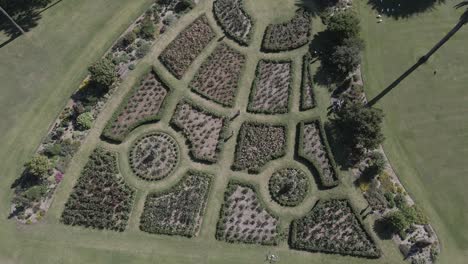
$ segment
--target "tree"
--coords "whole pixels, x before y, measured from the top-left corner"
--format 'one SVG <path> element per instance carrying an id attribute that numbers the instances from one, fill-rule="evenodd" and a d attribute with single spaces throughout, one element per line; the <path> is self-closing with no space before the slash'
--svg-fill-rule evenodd
<path id="1" fill-rule="evenodd" d="M 341 107 L 336 111 L 334 116 L 331 120 L 332 127 L 346 146 L 351 149 L 350 154 L 359 161 L 362 157 L 362 154 L 367 150 L 372 150 L 376 148 L 383 142 L 384 138 L 381 127 L 384 115 L 382 110 L 375 108 L 369 108 L 358 102 L 344 101 Z"/>
<path id="2" fill-rule="evenodd" d="M 104 57 L 89 67 L 88 69 L 91 76 L 91 80 L 103 88 L 107 88 L 111 86 L 113 82 L 117 79 L 117 75 L 115 70 L 115 66 L 109 58 L 105 57 Z"/>
<path id="3" fill-rule="evenodd" d="M 392 232 L 397 233 L 405 230 L 409 227 L 410 223 L 409 223 L 404 215 L 399 211 L 394 211 L 389 213 L 388 213 L 384 216 L 384 220 L 387 226 Z"/>
<path id="4" fill-rule="evenodd" d="M 156 29 L 154 25 L 149 16 L 145 16 L 145 17 L 142 22 L 140 27 L 139 34 L 140 37 L 147 40 L 151 40 L 154 39 L 154 34 L 155 36 Z"/>
<path id="5" fill-rule="evenodd" d="M 329 18 L 327 22 L 327 29 L 335 34 L 339 39 L 343 40 L 347 38 L 354 38 L 359 36 L 360 30 L 360 20 L 354 12 L 350 11 L 346 11 L 344 12 L 338 12 Z"/>
<path id="6" fill-rule="evenodd" d="M 26 171 L 31 175 L 35 176 L 37 178 L 41 178 L 45 175 L 52 169 L 52 165 L 47 157 L 43 155 L 35 155 L 30 161 L 25 164 Z"/>
<path id="7" fill-rule="evenodd" d="M 361 62 L 361 58 L 360 54 L 363 47 L 362 42 L 356 40 L 346 39 L 343 44 L 335 47 L 333 52 L 329 58 L 330 59 L 326 62 L 330 64 L 329 67 L 333 67 L 337 70 L 339 75 L 347 75 L 351 72 L 355 71 L 358 66 L 359 66 Z"/>

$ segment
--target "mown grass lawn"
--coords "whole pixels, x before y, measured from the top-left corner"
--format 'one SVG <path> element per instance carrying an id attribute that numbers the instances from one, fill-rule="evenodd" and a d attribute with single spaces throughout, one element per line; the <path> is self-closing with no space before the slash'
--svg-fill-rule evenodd
<path id="1" fill-rule="evenodd" d="M 467 164 L 468 150 L 468 124 L 467 120 L 468 108 L 468 26 L 465 26 L 425 64 L 422 65 L 377 104 L 386 112 L 385 133 L 387 139 L 384 145 L 391 162 L 406 187 L 429 214 L 442 241 L 442 256 L 441 263 L 464 263 L 462 255 L 468 255 L 468 193 L 466 189 L 468 182 L 468 168 Z M 460 1 L 448 0 L 444 5 L 436 5 L 434 9 L 426 13 L 405 19 L 396 20 L 385 17 L 383 23 L 377 24 L 376 13 L 370 10 L 365 1 L 359 3 L 366 48 L 364 59 L 365 88 L 369 98 L 376 95 L 411 66 L 446 34 L 456 24 L 461 12 L 452 7 Z"/>

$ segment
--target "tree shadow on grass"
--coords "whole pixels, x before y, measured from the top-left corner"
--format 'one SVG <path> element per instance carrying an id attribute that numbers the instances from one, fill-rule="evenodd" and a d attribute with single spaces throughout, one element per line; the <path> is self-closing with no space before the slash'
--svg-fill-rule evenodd
<path id="1" fill-rule="evenodd" d="M 306 9 L 313 17 L 321 16 L 319 15 L 328 7 L 335 5 L 338 1 L 339 0 L 296 0 L 296 6 Z"/>
<path id="2" fill-rule="evenodd" d="M 373 229 L 380 239 L 384 240 L 388 240 L 392 239 L 393 235 L 393 233 L 389 229 L 386 223 L 385 223 L 384 219 L 378 219 L 374 222 Z"/>
<path id="3" fill-rule="evenodd" d="M 391 17 L 395 19 L 407 18 L 424 12 L 432 10 L 437 4 L 441 4 L 445 2 L 445 0 L 368 0 L 368 4 L 377 12 L 384 15 Z"/>

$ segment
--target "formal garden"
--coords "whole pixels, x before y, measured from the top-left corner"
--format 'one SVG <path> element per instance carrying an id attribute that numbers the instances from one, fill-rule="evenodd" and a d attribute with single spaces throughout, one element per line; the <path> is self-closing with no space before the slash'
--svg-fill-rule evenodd
<path id="1" fill-rule="evenodd" d="M 360 51 L 364 48 L 360 33 L 359 18 L 349 1 L 338 1 L 337 5 L 323 4 L 319 16 L 306 6 L 294 6 L 286 20 L 258 20 L 244 0 L 156 0 L 121 36 L 102 58 L 88 68 L 89 73 L 59 116 L 15 183 L 10 216 L 23 226 L 49 221 L 59 213 L 59 224 L 78 232 L 84 229 L 115 231 L 122 236 L 140 236 L 151 245 L 151 240 L 184 241 L 185 245 L 205 243 L 223 250 L 240 246 L 266 252 L 278 251 L 287 256 L 313 259 L 315 254 L 333 254 L 343 259 L 341 263 L 391 263 L 405 259 L 413 263 L 434 263 L 440 252 L 438 237 L 423 209 L 415 203 L 393 170 L 381 146 L 384 141 L 382 126 L 384 113 L 379 109 L 368 105 L 362 86 Z M 404 255 L 396 257 L 388 252 L 397 249 Z M 317 31 L 314 23 L 320 23 L 323 30 Z M 49 209 L 55 213 L 48 216 Z"/>

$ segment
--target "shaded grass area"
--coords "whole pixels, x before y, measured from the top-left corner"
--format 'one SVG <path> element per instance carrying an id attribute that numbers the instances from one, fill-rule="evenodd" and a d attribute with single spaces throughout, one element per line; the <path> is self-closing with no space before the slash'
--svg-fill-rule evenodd
<path id="1" fill-rule="evenodd" d="M 428 214 L 441 239 L 442 245 L 442 256 L 441 263 L 462 263 L 462 256 L 468 254 L 468 228 L 466 224 L 468 220 L 468 194 L 464 188 L 468 184 L 466 158 L 468 154 L 468 124 L 465 117 L 468 112 L 468 91 L 466 90 L 468 81 L 468 51 L 466 47 L 468 32 L 466 26 L 458 32 L 427 61 L 418 68 L 382 99 L 376 106 L 382 108 L 386 114 L 384 133 L 387 139 L 384 148 L 404 185 Z M 364 59 L 364 76 L 368 97 L 372 98 L 392 82 L 432 48 L 457 23 L 462 11 L 452 7 L 460 1 L 448 1 L 444 4 L 433 6 L 429 12 L 403 20 L 397 20 L 384 16 L 384 23 L 378 24 L 375 14 L 365 3 L 359 2 L 366 48 Z"/>

